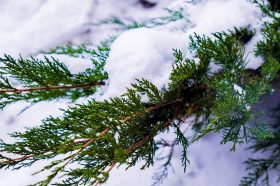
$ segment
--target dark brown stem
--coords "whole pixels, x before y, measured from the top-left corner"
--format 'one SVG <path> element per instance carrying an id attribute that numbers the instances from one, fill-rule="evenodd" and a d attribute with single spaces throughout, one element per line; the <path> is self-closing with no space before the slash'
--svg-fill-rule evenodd
<path id="1" fill-rule="evenodd" d="M 134 144 L 125 150 L 125 153 L 128 154 L 132 153 L 134 150 L 135 149 L 141 146 L 149 141 L 155 137 L 155 135 L 149 135 L 151 136 L 146 136 L 145 138 L 138 142 Z M 155 109 L 161 108 L 163 106 L 169 105 L 175 103 L 181 102 L 182 100 L 183 99 L 178 99 L 178 100 L 164 104 L 160 106 L 154 107 L 154 109 L 149 110 L 152 111 Z M 176 118 L 175 116 L 174 118 L 169 120 L 164 123 L 164 128 L 166 128 L 172 125 L 172 123 Z M 190 116 L 192 112 L 190 111 L 193 109 L 193 105 L 191 105 L 187 110 L 185 117 L 185 119 Z M 107 172 L 108 173 L 114 168 L 117 163 L 118 162 L 113 162 L 109 168 Z M 100 184 L 99 183 L 98 181 L 96 185 Z"/>
<path id="2" fill-rule="evenodd" d="M 181 98 L 179 99 L 178 99 L 174 101 L 169 102 L 162 104 L 150 107 L 144 110 L 146 110 L 146 113 L 149 113 L 154 111 L 160 108 L 161 108 L 177 103 L 181 102 L 184 100 Z M 125 123 L 136 117 L 138 113 L 135 114 L 127 117 L 122 120 L 119 120 L 123 123 Z"/>
<path id="3" fill-rule="evenodd" d="M 78 144 L 80 143 L 84 143 L 84 145 L 77 151 L 73 154 L 69 156 L 64 159 L 66 161 L 64 165 L 62 166 L 63 168 L 68 165 L 71 161 L 73 161 L 76 156 L 86 148 L 98 139 L 105 135 L 106 134 L 112 129 L 108 128 L 99 133 L 95 138 L 84 139 L 80 141 L 75 142 L 73 142 Z M 125 153 L 128 154 L 132 153 L 135 149 L 143 145 L 155 137 L 156 133 L 155 135 L 150 135 L 145 137 L 141 140 L 135 143 L 125 150 Z M 175 104 L 179 103 L 183 101 L 183 99 L 177 99 L 177 100 L 158 105 L 146 108 L 146 113 L 152 112 L 158 109 Z M 14 161 L 23 161 L 29 158 L 31 158 L 35 156 L 34 154 L 30 154 L 30 155 L 23 156 L 18 158 L 10 159 L 9 160 L 9 161 L 0 162 L 1 164 L 6 163 L 8 163 Z M 168 120 L 164 123 L 163 128 L 165 128 L 169 127 L 176 118 L 175 116 L 174 118 Z M 108 169 L 106 172 L 108 173 L 116 166 L 118 162 L 114 161 L 109 167 L 108 165 Z M 132 119 L 135 116 L 132 116 L 124 118 L 125 122 L 123 123 L 125 123 Z M 190 105 L 188 110 L 192 110 L 192 105 Z M 186 117 L 188 117 L 189 113 L 190 112 L 186 112 Z M 99 182 L 97 182 L 96 185 L 99 185 Z"/>
<path id="4" fill-rule="evenodd" d="M 37 91 L 41 91 L 45 90 L 46 91 L 62 89 L 66 89 L 83 88 L 90 88 L 94 86 L 98 86 L 105 85 L 105 83 L 103 82 L 97 82 L 95 83 L 85 84 L 69 85 L 62 85 L 54 86 L 38 87 L 30 88 L 14 89 L 0 89 L 0 93 L 18 92 L 26 92 Z"/>
<path id="5" fill-rule="evenodd" d="M 3 162 L 5 163 L 12 162 L 16 162 L 25 160 L 34 156 L 33 154 L 29 154 L 31 155 L 27 155 L 17 158 L 7 160 L 9 161 Z M 3 163 L 2 161 L 1 163 Z"/>
<path id="6" fill-rule="evenodd" d="M 88 139 L 87 139 L 83 141 L 80 142 L 82 143 L 86 143 L 82 146 L 83 147 L 76 152 L 76 153 L 69 156 L 65 158 L 65 160 L 69 159 L 70 160 L 67 164 L 74 159 L 76 155 L 77 155 L 83 150 L 91 144 L 96 140 L 106 134 L 109 130 L 110 129 L 105 129 L 105 130 L 100 133 L 101 134 L 96 135 L 96 138 Z M 14 158 L 10 158 L 9 160 L 0 162 L 0 164 L 6 164 L 4 163 L 14 162 L 23 161 L 29 158 L 31 158 L 37 155 L 33 154 L 28 154 L 30 155 L 21 156 L 23 157 Z M 51 151 L 46 151 L 48 152 L 44 152 L 47 153 Z"/>

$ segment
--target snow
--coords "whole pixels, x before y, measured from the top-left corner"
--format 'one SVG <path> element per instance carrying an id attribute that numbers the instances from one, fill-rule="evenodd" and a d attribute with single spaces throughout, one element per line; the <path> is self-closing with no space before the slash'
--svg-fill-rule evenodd
<path id="1" fill-rule="evenodd" d="M 90 0 L 84 0 L 83 3 L 79 3 L 75 0 L 60 0 L 38 1 L 41 3 L 32 3 L 35 1 L 27 0 L 19 1 L 5 1 L 4 7 L 0 6 L 5 10 L 1 14 L 0 18 L 1 22 L 0 38 L 1 42 L 0 47 L 1 54 L 7 53 L 13 55 L 17 55 L 20 53 L 24 56 L 38 52 L 39 50 L 51 48 L 56 46 L 69 40 L 81 32 L 85 28 L 81 27 L 85 22 L 89 10 Z M 11 21 L 10 17 L 15 17 Z M 12 16 L 17 15 L 19 16 Z"/>
<path id="2" fill-rule="evenodd" d="M 225 31 L 234 27 L 245 27 L 249 25 L 255 25 L 259 22 L 261 15 L 261 11 L 253 4 L 248 1 L 244 0 L 212 0 L 206 1 L 204 0 L 203 3 L 199 3 L 189 8 L 189 12 L 191 20 L 197 25 L 186 33 L 191 34 L 194 32 L 201 34 L 209 35 L 214 32 L 218 32 Z"/>
<path id="3" fill-rule="evenodd" d="M 249 61 L 248 68 L 257 68 L 263 62 L 261 58 L 255 58 L 253 52 L 256 42 L 261 38 L 260 31 L 262 27 L 262 14 L 254 5 L 246 0 L 198 0 L 193 3 L 177 0 L 157 0 L 159 6 L 149 9 L 145 9 L 135 0 L 124 0 L 120 1 L 110 0 L 85 0 L 81 1 L 75 0 L 40 0 L 36 1 L 26 0 L 1 0 L 0 13 L 0 47 L 1 55 L 7 53 L 15 56 L 21 53 L 24 57 L 54 47 L 70 42 L 77 44 L 84 43 L 96 45 L 110 35 L 119 35 L 112 45 L 109 58 L 104 69 L 109 73 L 108 85 L 99 99 L 105 99 L 121 95 L 130 84 L 135 82 L 135 78 L 145 78 L 151 81 L 160 89 L 166 86 L 168 82 L 168 77 L 174 60 L 172 48 L 179 49 L 187 55 L 188 38 L 190 34 L 196 33 L 209 35 L 213 32 L 224 31 L 233 27 L 250 26 L 256 30 L 256 34 L 246 47 L 246 56 Z M 230 144 L 220 145 L 220 138 L 218 134 L 210 134 L 196 143 L 192 144 L 188 152 L 191 164 L 187 169 L 187 173 L 183 174 L 183 169 L 180 164 L 180 148 L 176 150 L 173 162 L 175 173 L 171 171 L 163 186 L 174 186 L 237 186 L 244 173 L 244 167 L 243 162 L 249 157 L 259 156 L 243 150 L 246 146 L 239 146 L 237 152 L 229 152 Z M 67 108 L 67 104 L 63 102 L 51 103 L 43 102 L 32 107 L 21 115 L 15 115 L 28 104 L 21 102 L 9 106 L 0 112 L 0 121 L 1 129 L 0 138 L 11 141 L 7 134 L 13 131 L 23 131 L 25 126 L 33 126 L 40 123 L 40 120 L 49 115 L 57 116 L 61 114 L 60 108 Z M 174 29 L 173 24 L 152 29 L 142 28 L 126 31 L 120 35 L 109 27 L 94 28 L 88 25 L 98 20 L 114 16 L 139 20 L 165 15 L 164 7 L 175 8 L 180 7 L 184 8 L 187 24 L 182 21 L 177 22 Z M 122 167 L 113 170 L 106 186 L 126 185 L 143 186 L 152 184 L 151 179 L 156 167 L 141 171 L 139 165 L 126 171 Z M 38 166 L 31 168 L 23 169 L 18 172 L 6 171 L 0 171 L 1 185 L 10 186 L 20 186 L 32 183 L 38 180 L 41 176 L 31 177 L 31 173 L 38 171 Z M 93 66 L 88 59 L 77 59 L 62 55 L 54 55 L 66 64 L 72 72 L 76 73 Z M 212 65 L 213 71 L 218 70 L 218 66 Z M 242 91 L 237 86 L 236 91 Z M 14 178 L 17 173 L 17 179 Z"/>
<path id="4" fill-rule="evenodd" d="M 119 36 L 112 45 L 108 60 L 105 66 L 105 70 L 108 74 L 110 79 L 108 88 L 104 95 L 104 98 L 108 98 L 118 96 L 124 93 L 126 89 L 130 84 L 135 82 L 135 79 L 139 79 L 143 77 L 148 80 L 154 83 L 159 89 L 163 88 L 168 81 L 168 78 L 172 68 L 172 64 L 174 60 L 172 49 L 174 48 L 179 49 L 183 52 L 185 52 L 187 47 L 187 39 L 181 34 L 168 31 L 162 31 L 154 29 L 140 28 L 128 31 Z"/>
<path id="5" fill-rule="evenodd" d="M 66 65 L 67 68 L 69 69 L 71 73 L 76 74 L 77 74 L 84 71 L 89 68 L 94 68 L 94 66 L 89 56 L 84 57 L 82 58 L 78 58 L 69 56 L 62 54 L 64 55 L 58 54 L 38 54 L 40 55 L 36 55 L 35 58 L 38 59 L 42 60 L 46 57 L 52 60 L 52 58 L 61 62 Z"/>
<path id="6" fill-rule="evenodd" d="M 248 1 L 244 0 L 210 0 L 208 1 L 202 1 L 205 3 L 199 3 L 188 7 L 188 12 L 190 16 L 190 20 L 195 23 L 195 26 L 187 31 L 186 35 L 192 35 L 193 33 L 202 34 L 212 37 L 211 36 L 212 33 L 226 31 L 235 27 L 239 28 L 242 27 L 248 27 L 248 26 L 256 31 L 256 35 L 252 39 L 246 46 L 245 55 L 248 62 L 246 68 L 252 69 L 256 69 L 263 63 L 263 59 L 260 57 L 255 58 L 254 53 L 254 49 L 257 41 L 258 41 L 262 38 L 260 33 L 262 26 L 262 14 L 261 10 L 252 3 Z"/>
<path id="7" fill-rule="evenodd" d="M 234 90 L 240 95 L 244 94 L 244 90 L 239 86 L 240 85 L 234 84 Z"/>

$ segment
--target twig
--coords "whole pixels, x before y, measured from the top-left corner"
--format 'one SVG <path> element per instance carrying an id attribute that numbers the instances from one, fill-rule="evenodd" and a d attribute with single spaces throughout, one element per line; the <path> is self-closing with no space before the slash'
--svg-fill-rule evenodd
<path id="1" fill-rule="evenodd" d="M 106 134 L 107 133 L 111 130 L 111 128 L 107 128 L 97 135 L 96 136 L 95 138 L 90 139 L 82 139 L 81 141 L 73 142 L 77 144 L 80 143 L 84 143 L 84 144 L 78 151 L 71 155 L 63 159 L 66 161 L 62 166 L 63 170 L 71 161 L 73 161 L 76 156 L 86 148 L 99 138 Z M 144 144 L 148 141 L 152 139 L 155 135 L 149 135 L 151 136 L 147 136 L 142 140 L 134 144 L 125 150 L 126 155 L 127 154 L 132 153 L 134 149 Z M 167 106 L 180 102 L 182 102 L 183 99 L 177 99 L 177 100 L 170 102 L 165 103 L 160 105 L 153 106 L 146 109 L 147 114 L 148 113 L 163 107 Z M 29 158 L 36 156 L 36 154 L 31 154 L 19 158 L 11 159 L 8 161 L 6 162 L 13 161 L 22 161 Z M 106 172 L 108 173 L 115 167 L 118 162 L 113 162 L 109 167 L 107 171 Z M 163 126 L 165 128 L 171 125 L 174 119 L 167 120 Z M 127 122 L 135 116 L 130 116 L 128 117 L 121 121 L 125 121 Z M 98 182 L 95 184 L 97 185 L 100 183 Z M 1 163 L 7 163 L 5 162 L 0 162 Z M 47 153 L 51 151 L 46 152 Z"/>
<path id="2" fill-rule="evenodd" d="M 105 83 L 103 82 L 98 82 L 94 83 L 86 84 L 70 85 L 62 85 L 54 86 L 38 87 L 30 88 L 14 89 L 0 89 L 0 93 L 18 92 L 23 92 L 40 91 L 44 90 L 47 91 L 61 89 L 66 89 L 83 88 L 89 88 L 93 86 L 98 86 L 105 85 Z"/>
<path id="3" fill-rule="evenodd" d="M 156 110 L 160 108 L 162 108 L 166 106 L 172 105 L 172 104 L 181 102 L 183 101 L 182 97 L 181 99 L 178 99 L 174 101 L 168 102 L 163 104 L 150 107 L 146 109 L 145 108 L 145 113 L 148 113 Z M 135 114 L 134 114 L 130 116 L 128 116 L 122 120 L 119 120 L 123 123 L 125 123 L 129 121 L 137 116 L 137 114 L 139 114 L 141 113 L 137 113 Z"/>
<path id="4" fill-rule="evenodd" d="M 0 164 L 3 164 L 11 162 L 15 162 L 22 161 L 34 156 L 34 154 L 29 154 L 31 155 L 27 155 L 20 157 L 11 159 L 13 158 L 10 158 L 10 159 L 6 161 L 0 162 Z"/>
<path id="5" fill-rule="evenodd" d="M 72 161 L 74 157 L 84 149 L 98 138 L 99 138 L 104 135 L 110 130 L 108 129 L 104 129 L 106 130 L 103 130 L 100 134 L 96 136 L 96 138 L 91 139 L 87 139 L 83 141 L 81 141 L 81 143 L 83 142 L 85 143 L 81 149 L 77 152 L 76 153 L 71 155 L 71 156 L 66 157 L 65 160 L 69 159 L 69 157 Z M 8 159 L 10 160 L 0 162 L 0 164 L 5 164 L 11 162 L 16 162 L 25 160 L 29 158 L 31 158 L 37 155 L 35 154 L 28 154 L 30 155 L 21 156 L 23 157 L 13 158 Z M 43 154 L 48 153 L 52 151 L 50 151 L 46 152 Z M 74 156 L 73 158 L 71 157 Z"/>

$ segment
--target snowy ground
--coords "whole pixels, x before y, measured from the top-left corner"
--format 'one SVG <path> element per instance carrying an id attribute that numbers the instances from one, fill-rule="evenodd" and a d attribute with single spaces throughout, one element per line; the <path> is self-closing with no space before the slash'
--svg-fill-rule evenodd
<path id="1" fill-rule="evenodd" d="M 110 84 L 101 99 L 121 94 L 130 83 L 136 78 L 146 77 L 154 82 L 158 87 L 162 87 L 167 81 L 172 62 L 172 48 L 178 48 L 187 54 L 188 36 L 194 32 L 208 35 L 213 32 L 226 30 L 238 26 L 250 26 L 256 29 L 257 34 L 248 45 L 246 51 L 250 62 L 247 67 L 256 68 L 262 63 L 260 59 L 255 60 L 252 55 L 253 46 L 260 37 L 259 33 L 262 15 L 254 5 L 245 0 L 199 0 L 188 3 L 189 1 L 153 0 L 159 4 L 153 8 L 145 8 L 136 0 L 123 0 L 119 1 L 113 0 L 39 0 L 35 1 L 29 0 L 0 0 L 0 55 L 6 53 L 16 56 L 20 54 L 27 56 L 67 43 L 84 43 L 96 45 L 110 35 L 116 35 L 121 33 L 105 26 L 95 27 L 90 24 L 113 15 L 140 20 L 165 15 L 164 7 L 178 8 L 183 6 L 185 19 L 173 24 L 150 29 L 138 29 L 125 32 L 119 36 L 113 44 L 111 53 L 106 66 L 110 79 Z M 244 146 L 240 146 L 236 152 L 229 152 L 229 145 L 220 146 L 220 138 L 216 135 L 208 135 L 190 147 L 189 154 L 191 164 L 187 169 L 185 175 L 180 165 L 180 151 L 176 152 L 173 164 L 175 172 L 171 171 L 168 178 L 162 185 L 167 186 L 237 186 L 244 173 L 243 161 L 256 155 L 244 150 Z M 49 115 L 60 115 L 59 108 L 66 108 L 68 103 L 62 101 L 54 103 L 39 103 L 17 117 L 17 113 L 27 105 L 26 103 L 19 103 L 9 106 L 0 112 L 0 138 L 8 140 L 7 133 L 14 131 L 22 131 L 27 126 L 33 126 L 40 123 L 40 120 Z M 138 186 L 147 186 L 151 184 L 151 180 L 155 167 L 141 172 L 137 166 L 125 172 L 122 168 L 114 170 L 106 186 L 131 185 Z M 41 176 L 30 177 L 37 167 L 16 171 L 0 171 L 0 186 L 20 186 L 36 182 Z"/>

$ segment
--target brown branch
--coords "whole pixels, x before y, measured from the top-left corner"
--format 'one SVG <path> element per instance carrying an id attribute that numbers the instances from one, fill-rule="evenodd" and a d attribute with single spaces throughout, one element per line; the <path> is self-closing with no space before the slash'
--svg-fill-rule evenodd
<path id="1" fill-rule="evenodd" d="M 155 135 L 150 135 L 152 136 L 147 136 L 142 140 L 134 144 L 125 150 L 126 155 L 127 154 L 131 153 L 134 149 L 140 146 L 141 146 L 153 138 L 154 138 Z M 108 173 L 116 166 L 117 162 L 115 160 L 109 167 L 107 171 L 105 172 Z M 164 128 L 165 128 L 171 125 L 173 120 L 169 120 L 164 124 Z M 99 185 L 100 183 L 98 180 L 96 184 L 95 182 L 95 186 Z"/>
<path id="2" fill-rule="evenodd" d="M 18 92 L 26 92 L 37 91 L 41 91 L 45 90 L 46 91 L 62 89 L 66 89 L 83 88 L 91 88 L 93 86 L 98 86 L 105 85 L 105 83 L 103 82 L 97 82 L 95 83 L 84 84 L 70 85 L 62 85 L 54 86 L 38 87 L 31 88 L 13 89 L 0 89 L 0 93 Z"/>
<path id="3" fill-rule="evenodd" d="M 83 148 L 81 148 L 75 153 L 65 158 L 65 160 L 69 159 L 64 166 L 65 166 L 70 162 L 82 151 L 91 144 L 99 138 L 106 134 L 108 131 L 109 133 L 109 129 L 104 129 L 106 130 L 103 130 L 100 134 L 96 135 L 96 137 L 89 140 L 83 142 L 87 142 L 81 147 Z"/>
<path id="4" fill-rule="evenodd" d="M 126 154 L 129 154 L 130 153 L 136 148 L 143 145 L 143 144 L 147 142 L 155 137 L 155 135 L 150 135 L 152 136 L 147 136 L 142 140 L 134 144 L 127 149 L 126 150 Z M 168 120 L 164 125 L 164 129 L 165 128 L 169 127 L 172 123 L 173 119 L 172 120 Z"/>
<path id="5" fill-rule="evenodd" d="M 183 101 L 183 99 L 177 99 L 177 100 L 169 102 L 163 104 L 150 107 L 146 109 L 146 113 L 148 113 L 156 110 L 157 109 L 167 106 L 171 105 L 175 103 L 178 103 Z M 123 119 L 119 121 L 124 124 L 127 123 L 127 122 L 137 116 L 136 115 L 135 113 L 134 115 L 126 117 Z M 76 141 L 75 143 L 86 143 L 92 139 L 84 139 L 80 141 Z M 100 134 L 104 135 L 105 134 L 111 129 L 108 128 L 106 129 L 102 132 Z M 187 114 L 189 114 L 188 112 Z M 99 136 L 100 138 L 100 135 Z"/>
<path id="6" fill-rule="evenodd" d="M 81 149 L 74 154 L 65 158 L 65 160 L 69 159 L 69 160 L 66 164 L 66 165 L 71 161 L 84 149 L 96 140 L 96 139 L 101 137 L 107 133 L 112 129 L 108 128 L 104 130 L 101 133 L 96 136 L 96 138 L 90 139 L 85 139 L 74 143 L 78 144 L 81 143 L 85 143 Z M 150 107 L 146 109 L 146 113 L 148 113 L 160 108 L 176 103 L 183 101 L 181 100 L 183 99 L 177 99 L 177 100 L 160 105 Z M 142 145 L 147 141 L 154 137 L 147 136 L 147 137 L 133 145 L 127 149 L 126 150 L 126 154 L 130 153 L 136 148 Z M 12 159 L 12 158 L 6 161 L 0 162 L 1 164 L 5 163 L 21 161 L 25 160 L 32 157 L 36 156 L 36 154 L 29 154 L 31 155 L 26 155 L 24 156 Z M 132 115 L 122 120 L 120 120 L 124 123 L 128 122 L 131 119 L 133 119 Z M 170 126 L 170 125 L 173 120 L 169 120 L 164 126 L 166 127 Z M 110 173 L 110 171 L 115 165 L 109 170 Z M 51 151 L 46 152 L 47 153 Z M 115 162 L 112 164 L 113 165 Z"/>
<path id="7" fill-rule="evenodd" d="M 107 171 L 104 172 L 109 173 L 110 173 L 110 172 L 117 164 L 117 162 L 113 162 L 109 167 Z M 100 185 L 100 181 L 95 182 L 97 183 L 92 183 L 95 185 L 93 186 L 97 186 Z"/>
<path id="8" fill-rule="evenodd" d="M 165 103 L 160 105 L 156 105 L 148 108 L 146 110 L 145 108 L 145 113 L 149 113 L 163 107 L 171 105 L 175 103 L 178 103 L 183 101 L 182 97 L 181 99 L 177 99 L 177 100 Z M 122 120 L 120 120 L 120 122 L 125 123 L 129 121 L 137 116 L 137 114 L 141 114 L 140 113 L 136 113 L 130 116 L 128 116 Z"/>
<path id="9" fill-rule="evenodd" d="M 79 151 L 78 151 L 74 154 L 72 154 L 72 155 L 65 158 L 64 160 L 71 159 L 69 160 L 73 160 L 74 157 L 84 149 L 96 140 L 104 135 L 110 130 L 108 129 L 106 129 L 101 132 L 101 133 L 96 136 L 96 138 L 91 139 L 87 139 L 83 141 L 79 142 L 81 143 L 85 143 Z M 14 162 L 23 161 L 29 158 L 31 158 L 37 155 L 38 154 L 28 154 L 30 155 L 21 156 L 23 157 L 13 158 L 8 159 L 10 160 L 0 162 L 0 164 L 6 164 L 10 162 Z M 45 154 L 50 152 L 52 151 L 48 151 L 43 154 Z"/>
<path id="10" fill-rule="evenodd" d="M 108 173 L 116 166 L 117 162 L 114 162 L 109 168 L 106 172 Z"/>
<path id="11" fill-rule="evenodd" d="M 126 154 L 132 153 L 134 149 L 141 146 L 147 142 L 155 137 L 155 135 L 150 135 L 152 136 L 147 136 L 142 140 L 134 144 L 125 150 Z M 193 109 L 193 105 L 190 105 L 188 109 L 187 110 L 186 114 L 184 118 L 186 119 L 188 117 L 192 114 L 191 112 Z M 179 99 L 172 102 L 167 103 L 160 106 L 154 107 L 155 108 L 161 108 L 161 107 L 169 105 L 175 103 L 183 101 L 181 100 L 183 99 Z M 164 123 L 164 128 L 165 128 L 169 127 L 176 118 L 174 118 L 169 120 Z M 112 163 L 109 168 L 106 172 L 108 173 L 114 168 L 117 163 L 116 161 Z M 96 185 L 100 184 L 99 183 L 98 181 Z M 149 110 L 153 110 L 152 108 Z"/>
<path id="12" fill-rule="evenodd" d="M 136 148 L 141 146 L 153 138 L 154 138 L 155 135 L 150 135 L 152 136 L 147 136 L 142 140 L 134 144 L 125 150 L 126 155 L 127 154 L 132 153 L 132 151 Z M 110 165 L 108 170 L 105 172 L 109 173 L 116 165 L 117 163 L 116 161 L 114 162 Z M 173 120 L 169 120 L 164 124 L 164 128 L 165 128 L 171 125 Z M 98 185 L 100 183 L 98 182 L 94 185 Z"/>
<path id="13" fill-rule="evenodd" d="M 167 106 L 177 103 L 181 102 L 184 100 L 182 98 L 169 102 L 159 105 L 154 106 L 147 109 L 146 108 L 147 112 L 151 112 L 157 109 L 162 108 L 166 106 Z"/>
<path id="14" fill-rule="evenodd" d="M 71 155 L 63 159 L 66 161 L 62 167 L 64 167 L 68 165 L 71 161 L 73 161 L 76 156 L 86 148 L 99 138 L 106 134 L 107 133 L 112 129 L 108 128 L 107 128 L 97 135 L 96 136 L 95 138 L 90 139 L 84 139 L 80 141 L 74 142 L 74 143 L 78 144 L 80 143 L 84 143 L 84 144 L 78 151 Z M 151 136 L 147 136 L 142 140 L 134 144 L 125 150 L 126 155 L 127 154 L 132 153 L 134 149 L 140 146 L 141 146 L 153 138 L 156 135 L 149 135 Z M 184 100 L 182 99 L 177 99 L 177 100 L 169 102 L 163 104 L 150 107 L 146 109 L 145 109 L 147 114 L 148 113 L 164 107 L 167 106 L 177 103 L 181 102 Z M 22 161 L 35 156 L 37 156 L 33 154 L 32 154 L 13 159 L 11 159 L 8 161 L 4 162 L 0 162 L 1 163 L 7 163 L 11 161 Z M 107 171 L 106 172 L 108 173 L 115 167 L 118 162 L 113 162 L 109 167 Z M 174 119 L 171 119 L 165 122 L 164 127 L 165 128 L 171 125 Z M 127 122 L 135 117 L 135 115 L 127 117 L 122 121 L 123 121 Z M 95 184 L 97 185 L 100 183 L 98 182 Z M 46 152 L 47 153 L 51 151 Z"/>
<path id="15" fill-rule="evenodd" d="M 27 155 L 20 157 L 16 158 L 7 160 L 8 161 L 0 162 L 0 163 L 4 163 L 15 162 L 22 161 L 34 156 L 34 154 L 29 154 L 31 155 Z"/>

